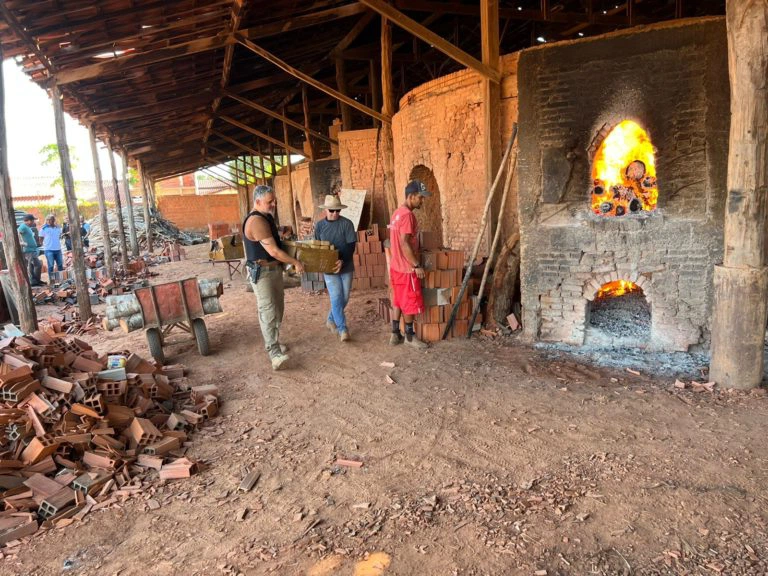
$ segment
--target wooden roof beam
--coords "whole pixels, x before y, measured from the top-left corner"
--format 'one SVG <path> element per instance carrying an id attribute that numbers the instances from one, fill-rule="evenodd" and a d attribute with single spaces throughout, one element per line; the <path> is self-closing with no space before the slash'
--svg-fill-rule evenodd
<path id="1" fill-rule="evenodd" d="M 287 32 L 328 23 L 336 20 L 360 14 L 367 11 L 366 7 L 358 3 L 354 3 L 346 5 L 297 16 L 289 16 L 276 22 L 253 27 L 246 29 L 240 30 L 240 34 L 252 39 L 258 39 L 278 35 Z"/>
<path id="2" fill-rule="evenodd" d="M 102 76 L 122 72 L 131 68 L 148 65 L 225 47 L 234 43 L 235 39 L 230 33 L 202 39 L 195 40 L 145 53 L 131 54 L 124 55 L 107 61 L 72 69 L 61 70 L 54 76 L 58 85 L 96 78 Z"/>
<path id="3" fill-rule="evenodd" d="M 303 130 L 306 128 L 301 124 L 296 122 L 253 101 L 225 90 L 224 95 L 248 107 L 259 111 L 273 118 L 284 122 L 297 129 Z M 311 129 L 308 131 L 314 137 L 334 145 L 338 143 L 337 141 L 324 135 L 321 133 Z"/>
<path id="4" fill-rule="evenodd" d="M 235 146 L 241 150 L 249 153 L 252 155 L 258 155 L 262 154 L 253 148 L 246 145 L 232 138 L 221 132 L 215 130 L 211 130 L 211 135 L 214 135 L 231 144 Z"/>
<path id="5" fill-rule="evenodd" d="M 501 73 L 478 60 L 433 32 L 421 24 L 410 18 L 388 4 L 383 0 L 359 0 L 359 1 L 423 41 L 437 49 L 466 67 L 474 70 L 483 76 L 497 83 L 501 81 Z"/>
<path id="6" fill-rule="evenodd" d="M 254 135 L 264 139 L 278 146 L 284 147 L 284 143 L 256 129 L 250 127 L 228 116 L 223 115 L 219 115 L 218 118 Z M 288 147 L 293 154 L 304 155 L 304 151 L 293 147 Z"/>
<path id="7" fill-rule="evenodd" d="M 266 50 L 239 34 L 234 35 L 240 43 L 266 60 L 307 84 L 366 114 L 384 122 L 390 122 L 391 118 L 380 113 L 329 87 L 281 60 Z"/>
<path id="8" fill-rule="evenodd" d="M 195 107 L 206 104 L 210 101 L 214 93 L 203 91 L 205 92 L 190 95 L 186 95 L 150 104 L 144 104 L 118 110 L 111 111 L 98 114 L 92 114 L 84 116 L 88 121 L 103 124 L 115 121 L 123 121 L 164 113 L 171 113 L 180 109 L 191 107 Z"/>

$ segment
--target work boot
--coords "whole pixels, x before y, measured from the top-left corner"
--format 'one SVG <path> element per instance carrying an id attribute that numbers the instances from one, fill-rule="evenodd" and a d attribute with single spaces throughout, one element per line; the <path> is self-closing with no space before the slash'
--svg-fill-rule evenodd
<path id="1" fill-rule="evenodd" d="M 343 330 L 339 333 L 340 341 L 342 342 L 346 342 L 350 340 L 350 336 L 348 331 L 347 330 Z"/>
<path id="2" fill-rule="evenodd" d="M 393 345 L 398 345 L 403 343 L 404 339 L 401 333 L 399 332 L 392 332 L 389 340 L 389 344 L 395 346 Z"/>
<path id="3" fill-rule="evenodd" d="M 420 340 L 414 335 L 407 335 L 405 339 L 405 344 L 420 350 L 428 349 L 428 345 L 424 342 Z"/>
<path id="4" fill-rule="evenodd" d="M 274 371 L 280 370 L 286 363 L 289 359 L 289 357 L 283 353 L 279 353 L 271 358 L 271 364 Z"/>
<path id="5" fill-rule="evenodd" d="M 337 328 L 334 322 L 330 320 L 327 320 L 325 325 L 333 335 L 337 334 Z"/>

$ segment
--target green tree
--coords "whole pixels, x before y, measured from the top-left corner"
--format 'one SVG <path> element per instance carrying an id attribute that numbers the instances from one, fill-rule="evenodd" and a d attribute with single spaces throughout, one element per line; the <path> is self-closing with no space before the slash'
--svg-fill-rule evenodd
<path id="1" fill-rule="evenodd" d="M 41 157 L 41 166 L 52 166 L 59 167 L 60 163 L 60 157 L 58 145 L 54 143 L 43 146 L 38 152 Z M 79 159 L 73 146 L 68 146 L 71 167 L 74 172 Z M 58 186 L 63 189 L 64 184 L 62 176 L 60 175 L 51 182 L 50 187 L 54 188 Z M 77 181 L 74 181 L 75 189 L 77 189 L 78 185 Z"/>

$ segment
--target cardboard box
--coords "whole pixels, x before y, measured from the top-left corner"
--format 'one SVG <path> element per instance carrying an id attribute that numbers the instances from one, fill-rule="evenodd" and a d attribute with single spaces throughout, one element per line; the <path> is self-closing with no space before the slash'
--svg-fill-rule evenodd
<path id="1" fill-rule="evenodd" d="M 222 236 L 218 239 L 212 242 L 213 249 L 209 253 L 209 258 L 213 260 L 231 260 L 244 258 L 244 249 L 241 234 L 237 234 Z"/>
<path id="2" fill-rule="evenodd" d="M 298 244 L 296 247 L 296 258 L 304 264 L 305 272 L 316 273 L 333 273 L 336 263 L 339 258 L 338 251 L 320 247 L 309 246 Z"/>

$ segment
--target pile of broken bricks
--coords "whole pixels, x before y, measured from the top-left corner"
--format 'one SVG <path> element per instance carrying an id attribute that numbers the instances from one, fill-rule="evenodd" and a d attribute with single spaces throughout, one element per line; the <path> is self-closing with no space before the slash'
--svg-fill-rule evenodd
<path id="1" fill-rule="evenodd" d="M 0 547 L 17 544 L 40 529 L 65 526 L 93 511 L 119 503 L 141 492 L 144 484 L 156 478 L 167 480 L 189 477 L 197 471 L 198 463 L 186 457 L 189 433 L 217 414 L 219 405 L 218 389 L 215 385 L 190 386 L 182 365 L 158 366 L 130 352 L 100 355 L 83 341 L 54 335 L 45 331 L 37 331 L 29 335 L 10 337 L 0 341 Z"/>

